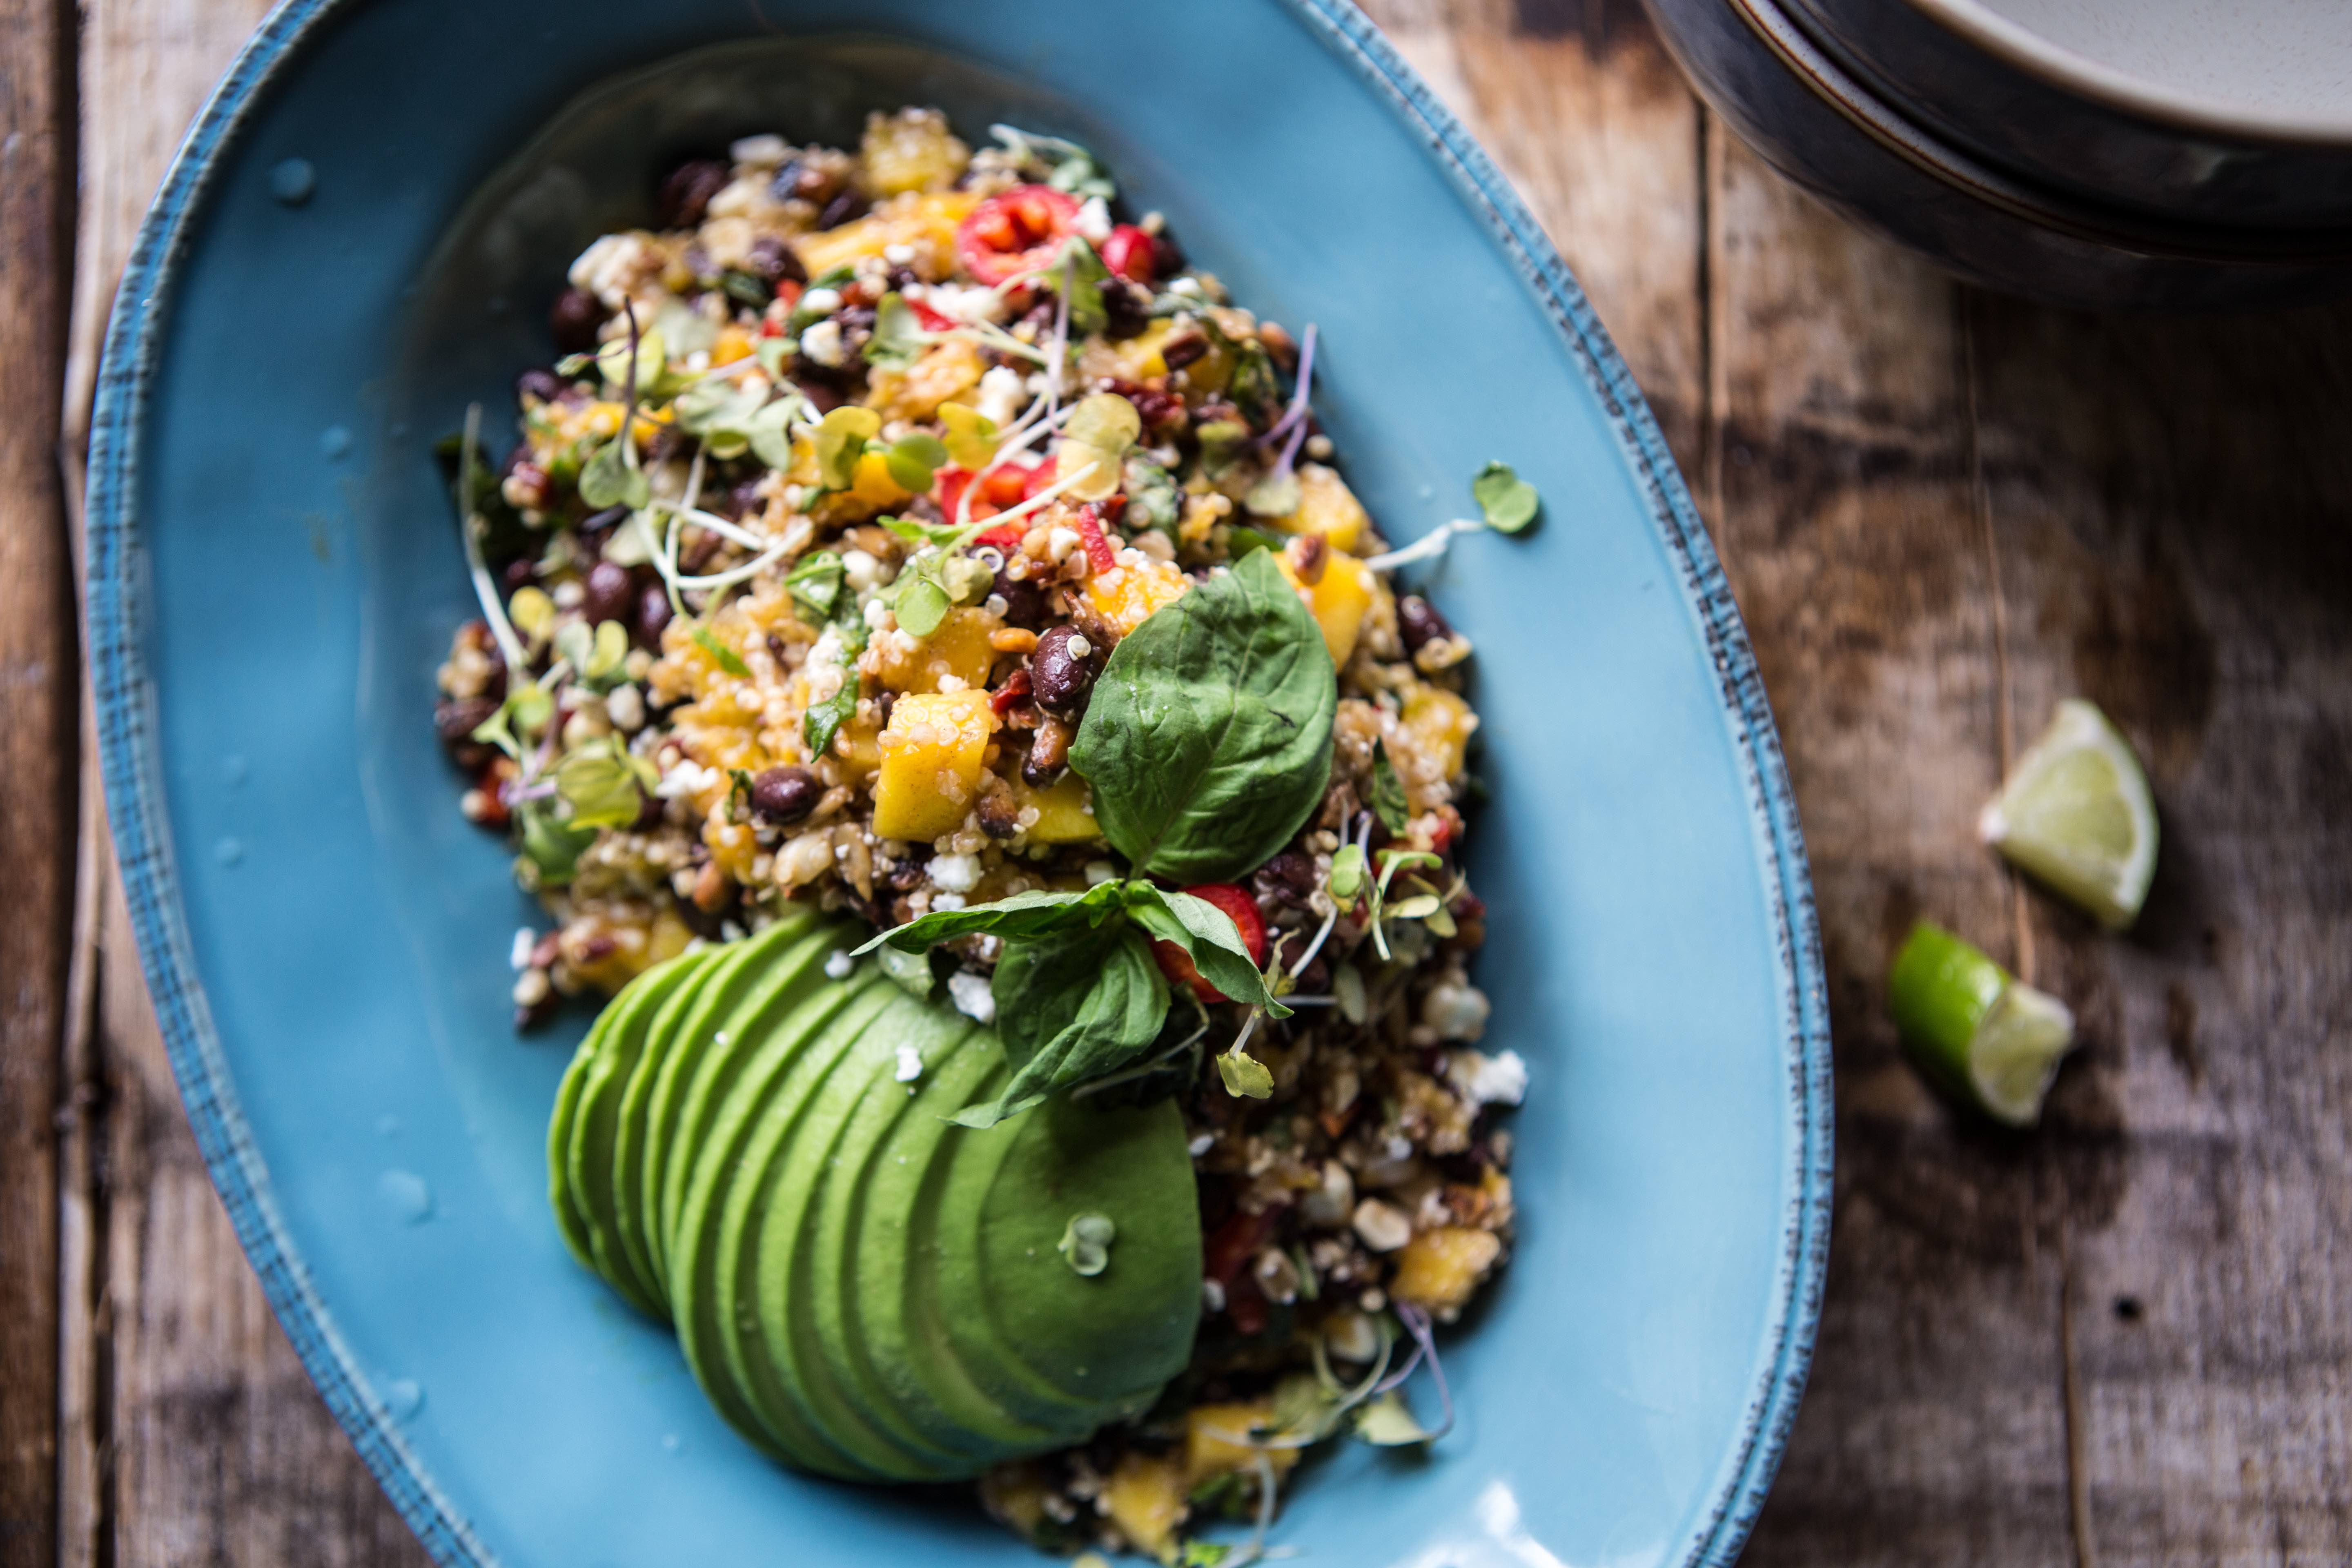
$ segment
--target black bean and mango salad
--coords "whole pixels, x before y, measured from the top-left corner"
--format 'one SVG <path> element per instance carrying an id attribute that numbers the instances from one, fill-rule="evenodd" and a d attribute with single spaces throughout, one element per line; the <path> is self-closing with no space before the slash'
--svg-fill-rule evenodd
<path id="1" fill-rule="evenodd" d="M 607 235 L 579 258 L 551 318 L 562 359 L 520 377 L 520 441 L 491 462 L 475 415 L 450 450 L 482 617 L 459 628 L 440 675 L 439 731 L 470 779 L 463 812 L 517 845 L 516 874 L 552 922 L 516 933 L 518 1021 L 538 1022 L 567 996 L 610 996 L 566 1074 L 549 1137 L 553 1207 L 572 1250 L 639 1309 L 672 1323 L 701 1386 L 744 1436 L 793 1467 L 865 1481 L 976 1479 L 988 1509 L 1044 1547 L 1128 1549 L 1197 1564 L 1256 1555 L 1284 1479 L 1326 1437 L 1430 1441 L 1401 1387 L 1423 1362 L 1450 1419 L 1431 1325 L 1455 1318 L 1501 1263 L 1511 1237 L 1510 1134 L 1492 1116 L 1525 1091 L 1517 1053 L 1481 1051 L 1488 1003 L 1466 973 L 1486 915 L 1459 868 L 1473 713 L 1460 689 L 1471 644 L 1389 574 L 1467 530 L 1527 526 L 1536 494 L 1498 463 L 1471 487 L 1481 514 L 1387 552 L 1308 408 L 1317 339 L 1255 318 L 1178 253 L 1157 214 L 1120 222 L 1114 185 L 1082 147 L 1003 126 L 974 153 L 929 110 L 873 116 L 856 153 L 752 136 L 660 186 L 660 230 Z M 1259 1526 L 1238 1549 L 1198 1533 L 1226 1517 Z"/>

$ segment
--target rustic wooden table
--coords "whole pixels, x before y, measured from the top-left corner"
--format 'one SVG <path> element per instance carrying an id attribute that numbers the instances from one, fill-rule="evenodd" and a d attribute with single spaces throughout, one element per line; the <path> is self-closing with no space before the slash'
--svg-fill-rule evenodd
<path id="1" fill-rule="evenodd" d="M 1812 1384 L 1749 1563 L 2338 1563 L 2352 1558 L 2352 310 L 2189 322 L 2057 313 L 1971 292 L 1844 226 L 1761 165 L 1689 97 L 1633 0 L 1377 0 L 1372 14 L 1486 142 L 1550 227 L 1649 394 L 1726 559 L 1773 697 L 1811 846 L 1837 1042 L 1838 1210 Z M 70 527 L 96 337 L 140 213 L 182 129 L 261 9 L 243 0 L 4 0 L 0 7 L 0 1565 L 414 1564 L 424 1561 L 305 1381 L 237 1248 L 185 1127 L 142 990 L 87 774 L 79 773 Z M 2017 887 L 1970 839 L 1974 810 L 2060 696 L 2082 692 L 2118 719 L 2149 763 L 2166 828 L 2164 861 L 2139 931 L 2112 941 Z M 1880 992 L 1891 943 L 1921 911 L 1954 923 L 2076 1007 L 2087 1039 L 2034 1136 L 1958 1125 L 1897 1060 Z"/>

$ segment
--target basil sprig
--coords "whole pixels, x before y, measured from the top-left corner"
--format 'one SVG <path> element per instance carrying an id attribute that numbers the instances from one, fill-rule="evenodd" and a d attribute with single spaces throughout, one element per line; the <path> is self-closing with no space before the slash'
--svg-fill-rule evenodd
<path id="1" fill-rule="evenodd" d="M 1004 944 L 992 985 L 1000 1035 L 1015 1074 L 999 1100 L 961 1112 L 964 1124 L 985 1128 L 1064 1089 L 1117 1073 L 1150 1050 L 1167 1022 L 1171 996 L 1150 943 L 1171 942 L 1219 994 L 1279 1018 L 1289 1015 L 1253 960 L 1233 918 L 1209 900 L 1159 886 L 1150 878 L 1196 884 L 1231 880 L 1263 863 L 1293 837 L 1321 800 L 1328 780 L 1337 693 L 1335 672 L 1318 626 L 1267 554 L 1257 554 L 1157 611 L 1112 651 L 1071 752 L 1071 765 L 1091 784 L 1096 818 L 1136 874 L 1078 892 L 1037 890 L 972 907 L 932 912 L 875 938 L 861 952 L 883 946 L 911 954 L 959 937 L 987 933 Z"/>
<path id="2" fill-rule="evenodd" d="M 1082 892 L 1031 891 L 980 906 L 933 912 L 870 940 L 858 953 L 885 946 L 910 954 L 959 936 L 996 935 L 1005 945 L 992 984 L 999 1034 L 1015 1074 L 998 1100 L 964 1110 L 956 1120 L 983 1129 L 1036 1104 L 1054 1092 L 1104 1077 L 1134 1060 L 1157 1040 L 1167 1019 L 1171 994 L 1150 944 L 1157 939 L 1173 942 L 1190 957 L 1199 973 L 1228 998 L 1261 1007 L 1275 1018 L 1289 1016 L 1255 966 L 1231 916 L 1206 900 L 1138 879 L 1106 881 Z"/>
<path id="3" fill-rule="evenodd" d="M 1268 552 L 1255 552 L 1228 572 L 1164 606 L 1118 644 L 1106 664 L 1070 753 L 1071 766 L 1093 785 L 1095 815 L 1107 837 L 1142 874 L 1190 884 L 1229 880 L 1262 864 L 1288 843 L 1321 800 L 1328 782 L 1337 695 L 1335 669 L 1317 624 Z"/>

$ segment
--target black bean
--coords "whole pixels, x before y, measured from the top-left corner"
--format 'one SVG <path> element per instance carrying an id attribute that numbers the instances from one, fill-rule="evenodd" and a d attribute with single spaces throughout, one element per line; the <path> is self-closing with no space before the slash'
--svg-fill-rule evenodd
<path id="1" fill-rule="evenodd" d="M 645 584 L 639 590 L 636 602 L 635 639 L 639 645 L 653 650 L 659 650 L 663 632 L 671 618 L 672 610 L 665 585 L 657 582 Z"/>
<path id="2" fill-rule="evenodd" d="M 772 195 L 779 201 L 797 199 L 821 205 L 831 200 L 838 188 L 837 176 L 795 159 L 784 164 L 772 182 Z"/>
<path id="3" fill-rule="evenodd" d="M 524 586 L 533 584 L 536 579 L 537 561 L 527 554 L 509 562 L 501 571 L 500 577 L 509 595 Z"/>
<path id="4" fill-rule="evenodd" d="M 499 702 L 487 697 L 446 700 L 437 703 L 435 709 L 435 721 L 437 733 L 445 744 L 456 750 L 474 744 L 471 740 L 473 731 L 498 711 Z"/>
<path id="5" fill-rule="evenodd" d="M 844 191 L 825 205 L 817 221 L 817 227 L 822 230 L 833 229 L 860 216 L 866 211 L 867 204 L 853 191 Z"/>
<path id="6" fill-rule="evenodd" d="M 749 268 L 772 283 L 787 279 L 806 283 L 807 274 L 795 251 L 782 240 L 772 237 L 764 236 L 753 240 L 748 254 Z"/>
<path id="7" fill-rule="evenodd" d="M 825 790 L 821 781 L 808 770 L 798 766 L 781 766 L 765 770 L 754 777 L 750 794 L 751 813 L 761 821 L 780 826 L 800 821 L 811 814 Z"/>
<path id="8" fill-rule="evenodd" d="M 1005 601 L 1004 619 L 1011 626 L 1036 631 L 1044 626 L 1052 610 L 1045 589 L 1034 578 L 1013 579 L 1001 568 L 995 574 L 993 592 Z"/>
<path id="9" fill-rule="evenodd" d="M 1286 849 L 1275 856 L 1252 876 L 1252 890 L 1262 903 L 1302 905 L 1317 888 L 1317 876 L 1313 859 L 1299 850 Z"/>
<path id="10" fill-rule="evenodd" d="M 586 577 L 582 608 L 591 626 L 610 620 L 625 621 L 635 602 L 635 584 L 629 570 L 610 561 L 599 561 L 591 569 Z"/>
<path id="11" fill-rule="evenodd" d="M 741 481 L 734 485 L 728 493 L 728 500 L 732 510 L 730 515 L 739 518 L 761 510 L 763 505 L 758 494 L 761 480 L 754 479 Z"/>
<path id="12" fill-rule="evenodd" d="M 1029 660 L 1034 699 L 1047 710 L 1066 715 L 1081 708 L 1100 668 L 1102 654 L 1072 626 L 1054 626 L 1040 636 Z"/>
<path id="13" fill-rule="evenodd" d="M 556 347 L 564 353 L 583 353 L 595 349 L 605 312 L 595 298 L 584 290 L 573 287 L 559 295 L 550 311 L 550 327 Z"/>
<path id="14" fill-rule="evenodd" d="M 1418 595 L 1404 595 L 1398 600 L 1397 608 L 1400 633 L 1407 653 L 1413 653 L 1431 641 L 1450 639 L 1454 634 L 1452 627 L 1433 607 Z"/>
<path id="15" fill-rule="evenodd" d="M 983 795 L 975 811 L 982 831 L 992 838 L 1004 839 L 1013 837 L 1019 830 L 1019 804 L 1008 790 L 991 795 Z"/>
<path id="16" fill-rule="evenodd" d="M 554 402 L 561 398 L 565 384 L 551 370 L 536 367 L 523 372 L 517 379 L 517 394 L 519 398 L 532 398 L 543 403 Z"/>
<path id="17" fill-rule="evenodd" d="M 690 227 L 702 223 L 709 200 L 727 185 L 731 176 L 728 164 L 711 160 L 692 160 L 679 165 L 662 184 L 656 202 L 661 226 L 667 229 Z"/>

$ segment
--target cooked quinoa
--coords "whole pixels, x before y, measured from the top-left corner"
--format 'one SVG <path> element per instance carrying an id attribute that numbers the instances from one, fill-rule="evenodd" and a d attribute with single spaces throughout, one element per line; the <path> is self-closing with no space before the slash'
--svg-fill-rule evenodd
<path id="1" fill-rule="evenodd" d="M 878 929 L 1034 889 L 1076 889 L 1125 873 L 1066 758 L 1106 656 L 1150 615 L 1254 549 L 1272 549 L 1319 626 L 1339 679 L 1329 785 L 1301 831 L 1243 882 L 1204 890 L 1263 951 L 1295 1014 L 1269 1022 L 1220 999 L 1177 1012 L 1201 1037 L 1136 1089 L 1176 1092 L 1190 1131 L 1206 1239 L 1203 1321 L 1192 1366 L 1149 1416 L 1058 1455 L 999 1469 L 981 1488 L 990 1510 L 1045 1547 L 1136 1549 L 1170 1560 L 1209 1518 L 1251 1518 L 1303 1450 L 1249 1439 L 1288 1427 L 1304 1387 L 1350 1384 L 1413 1350 L 1398 1327 L 1456 1318 L 1505 1258 L 1511 1237 L 1510 1135 L 1495 1122 L 1526 1088 L 1518 1056 L 1479 1051 L 1488 1005 L 1466 970 L 1484 936 L 1484 907 L 1459 873 L 1473 712 L 1461 692 L 1470 647 L 1425 600 L 1392 589 L 1381 539 L 1307 409 L 1314 337 L 1255 316 L 1180 254 L 1156 213 L 1122 222 L 1109 180 L 1071 144 L 1012 133 L 973 153 L 934 110 L 872 116 L 855 153 L 754 136 L 678 169 L 659 188 L 659 228 L 605 236 L 578 258 L 551 318 L 562 360 L 520 378 L 520 437 L 500 458 L 471 437 L 458 452 L 487 613 L 454 634 L 436 721 L 467 782 L 463 814 L 517 845 L 516 875 L 550 917 L 514 942 L 518 1025 L 538 1025 L 572 997 L 600 999 L 691 944 L 740 939 L 795 902 L 852 911 Z M 945 998 L 985 1022 L 998 938 L 960 937 L 937 963 Z M 1333 886 L 1335 860 L 1415 850 L 1384 908 Z M 1236 1095 L 1210 1062 L 1245 1031 L 1271 1092 Z"/>

